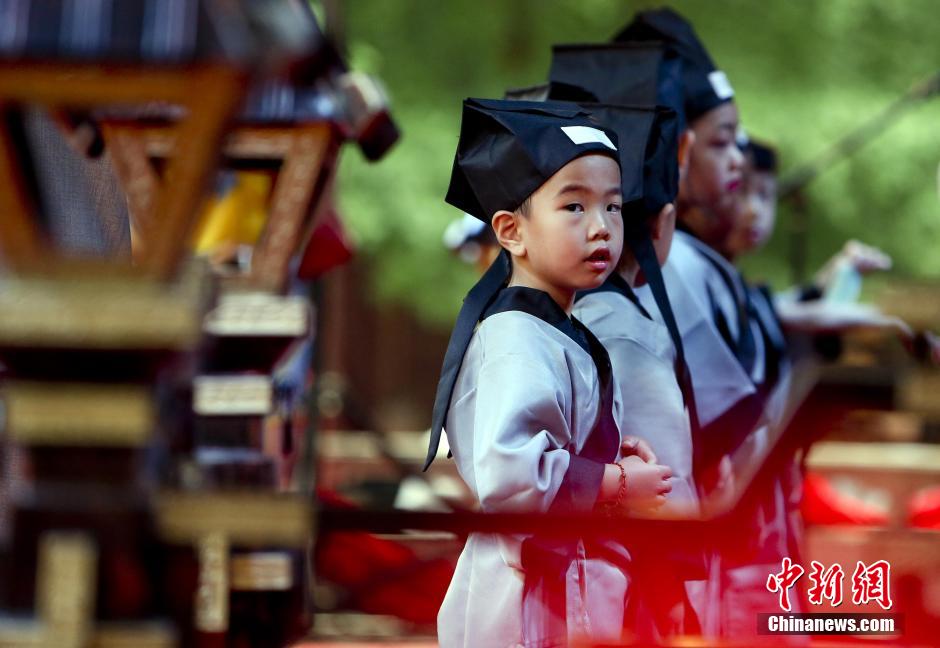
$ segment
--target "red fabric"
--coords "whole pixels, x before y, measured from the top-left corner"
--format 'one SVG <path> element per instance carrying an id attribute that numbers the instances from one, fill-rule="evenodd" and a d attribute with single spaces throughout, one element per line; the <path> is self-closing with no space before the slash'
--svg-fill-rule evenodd
<path id="1" fill-rule="evenodd" d="M 380 571 L 397 570 L 409 563 L 414 557 L 413 553 L 408 549 L 391 541 L 377 538 L 369 534 L 357 532 L 326 532 L 319 537 L 316 553 L 317 573 L 320 577 L 347 588 L 355 588 L 366 583 L 373 574 Z M 336 508 L 358 508 L 353 503 L 334 492 L 318 491 L 320 501 Z"/>
<path id="2" fill-rule="evenodd" d="M 416 560 L 398 575 L 393 575 L 374 586 L 362 589 L 355 598 L 358 607 L 366 612 L 378 614 L 389 614 L 413 623 L 426 624 L 433 624 L 455 569 L 455 563 L 445 559 L 422 562 Z"/>
<path id="3" fill-rule="evenodd" d="M 307 245 L 302 254 L 298 272 L 298 278 L 306 280 L 314 279 L 324 274 L 328 271 L 347 262 L 352 258 L 354 250 L 347 236 L 342 222 L 334 209 L 328 207 L 320 221 L 313 231 Z"/>
<path id="4" fill-rule="evenodd" d="M 805 476 L 802 509 L 803 519 L 807 524 L 830 525 L 849 525 L 882 526 L 889 522 L 887 513 L 871 505 L 840 493 L 821 475 L 810 473 Z"/>
<path id="5" fill-rule="evenodd" d="M 932 487 L 919 492 L 912 498 L 909 509 L 909 522 L 911 526 L 919 528 L 940 529 L 940 487 Z"/>
<path id="6" fill-rule="evenodd" d="M 367 613 L 392 615 L 413 623 L 433 624 L 455 568 L 455 563 L 450 559 L 423 560 L 417 557 L 411 549 L 393 541 L 358 532 L 330 532 L 320 535 L 315 555 L 316 571 L 318 577 L 342 587 L 349 592 L 352 605 Z M 334 507 L 351 508 L 356 506 L 335 492 L 319 491 L 319 500 Z"/>

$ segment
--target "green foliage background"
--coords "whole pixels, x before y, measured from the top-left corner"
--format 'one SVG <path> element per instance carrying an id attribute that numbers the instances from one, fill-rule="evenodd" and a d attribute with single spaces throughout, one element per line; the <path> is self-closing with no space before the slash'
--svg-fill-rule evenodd
<path id="1" fill-rule="evenodd" d="M 548 70 L 551 43 L 606 41 L 637 11 L 654 3 L 606 0 L 351 0 L 340 5 L 351 67 L 379 75 L 386 84 L 403 138 L 392 152 L 377 165 L 368 165 L 357 152 L 345 152 L 339 175 L 341 210 L 371 267 L 373 295 L 412 308 L 423 321 L 444 326 L 452 321 L 475 273 L 442 248 L 442 230 L 459 213 L 443 202 L 458 132 L 461 100 L 467 96 L 500 97 L 505 89 L 541 82 Z M 735 88 L 743 122 L 751 134 L 778 144 L 784 173 L 820 153 L 838 138 L 876 115 L 911 86 L 940 69 L 940 5 L 934 0 L 678 0 L 671 5 L 688 17 Z M 895 274 L 907 277 L 940 276 L 940 204 L 937 185 L 940 156 L 940 100 L 939 96 L 912 109 L 850 159 L 834 165 L 807 188 L 810 222 L 809 268 L 816 268 L 850 236 L 882 247 L 895 257 Z M 782 206 L 774 238 L 766 249 L 744 263 L 751 277 L 770 279 L 778 288 L 787 285 L 790 208 Z"/>

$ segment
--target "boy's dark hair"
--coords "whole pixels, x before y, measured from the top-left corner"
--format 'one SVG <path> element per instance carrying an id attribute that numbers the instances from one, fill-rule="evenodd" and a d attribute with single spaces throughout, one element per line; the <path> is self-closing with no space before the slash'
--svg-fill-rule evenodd
<path id="1" fill-rule="evenodd" d="M 746 152 L 751 161 L 754 170 L 762 172 L 777 173 L 777 155 L 775 150 L 770 146 L 752 139 L 748 142 Z"/>
<path id="2" fill-rule="evenodd" d="M 530 212 L 531 206 L 531 196 L 529 196 L 519 205 L 514 212 L 524 217 L 528 217 Z"/>

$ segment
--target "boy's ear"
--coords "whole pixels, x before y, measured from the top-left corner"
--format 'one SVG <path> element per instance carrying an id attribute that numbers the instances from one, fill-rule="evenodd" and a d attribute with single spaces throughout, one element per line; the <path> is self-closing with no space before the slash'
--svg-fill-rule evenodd
<path id="1" fill-rule="evenodd" d="M 695 142 L 695 133 L 691 128 L 687 128 L 682 134 L 679 139 L 678 146 L 678 164 L 680 172 L 684 174 L 688 166 L 690 152 Z"/>
<path id="2" fill-rule="evenodd" d="M 492 226 L 496 237 L 499 244 L 514 256 L 519 257 L 525 256 L 526 250 L 519 224 L 520 215 L 506 210 L 500 210 L 493 215 L 492 222 Z"/>
<path id="3" fill-rule="evenodd" d="M 657 241 L 670 234 L 675 225 L 676 211 L 673 203 L 668 203 L 663 206 L 650 225 L 650 235 L 653 241 Z"/>

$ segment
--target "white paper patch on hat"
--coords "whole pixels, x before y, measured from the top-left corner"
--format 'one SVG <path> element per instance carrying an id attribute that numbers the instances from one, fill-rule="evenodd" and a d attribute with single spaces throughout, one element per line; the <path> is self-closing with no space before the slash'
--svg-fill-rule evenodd
<path id="1" fill-rule="evenodd" d="M 717 97 L 722 100 L 728 99 L 734 96 L 734 91 L 725 73 L 719 70 L 716 70 L 708 74 L 708 79 Z"/>
<path id="2" fill-rule="evenodd" d="M 617 150 L 607 135 L 602 131 L 595 128 L 584 126 L 562 126 L 561 129 L 569 138 L 574 144 L 579 145 L 591 143 L 599 143 L 613 150 Z"/>

